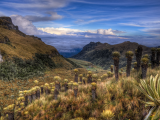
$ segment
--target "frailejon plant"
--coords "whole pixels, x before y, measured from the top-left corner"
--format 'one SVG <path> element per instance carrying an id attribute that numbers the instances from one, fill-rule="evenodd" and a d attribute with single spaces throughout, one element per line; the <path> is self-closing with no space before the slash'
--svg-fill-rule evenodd
<path id="1" fill-rule="evenodd" d="M 67 92 L 68 88 L 68 82 L 67 84 L 68 80 L 69 79 L 64 79 L 65 85 L 64 83 L 65 88 L 65 92 Z"/>
<path id="2" fill-rule="evenodd" d="M 50 92 L 49 84 L 47 83 L 45 83 L 45 93 L 47 96 Z"/>
<path id="3" fill-rule="evenodd" d="M 140 69 L 141 63 L 142 52 L 143 50 L 142 45 L 138 45 L 138 47 L 135 51 L 135 53 L 137 64 L 137 73 Z"/>
<path id="4" fill-rule="evenodd" d="M 83 84 L 85 84 L 85 77 L 82 77 Z"/>
<path id="5" fill-rule="evenodd" d="M 155 64 L 156 62 L 155 58 L 156 48 L 151 48 L 151 53 L 152 53 L 151 57 L 152 69 L 155 68 Z"/>
<path id="6" fill-rule="evenodd" d="M 114 116 L 114 113 L 110 110 L 103 110 L 103 112 L 101 114 L 102 117 L 107 120 L 113 120 Z"/>
<path id="7" fill-rule="evenodd" d="M 8 120 L 14 120 L 14 114 L 13 107 L 14 109 L 14 104 L 10 105 L 8 107 L 4 108 L 4 115 L 6 116 L 8 113 Z"/>
<path id="8" fill-rule="evenodd" d="M 78 69 L 74 69 L 75 75 L 74 83 L 75 82 L 79 83 L 78 82 Z"/>
<path id="9" fill-rule="evenodd" d="M 125 55 L 126 55 L 127 61 L 127 65 L 126 76 L 129 77 L 130 75 L 131 65 L 133 54 L 133 52 L 131 51 L 127 51 Z"/>
<path id="10" fill-rule="evenodd" d="M 60 82 L 61 78 L 59 76 L 55 76 L 54 79 L 55 81 L 56 79 L 55 83 L 55 86 L 58 91 L 60 90 Z"/>
<path id="11" fill-rule="evenodd" d="M 42 85 L 40 86 L 41 90 L 41 94 L 43 94 L 44 85 Z"/>
<path id="12" fill-rule="evenodd" d="M 97 74 L 93 74 L 92 77 L 92 79 L 93 77 L 92 82 L 97 82 L 97 78 L 98 78 Z"/>
<path id="13" fill-rule="evenodd" d="M 141 59 L 142 63 L 141 65 L 142 69 L 142 79 L 145 79 L 146 77 L 147 70 L 149 59 L 145 58 L 143 58 Z"/>
<path id="14" fill-rule="evenodd" d="M 75 98 L 77 98 L 78 88 L 78 84 L 79 83 L 75 82 L 73 83 L 73 87 Z"/>
<path id="15" fill-rule="evenodd" d="M 137 62 L 134 62 L 134 68 L 136 71 L 137 67 Z"/>
<path id="16" fill-rule="evenodd" d="M 113 72 L 113 65 L 111 65 L 110 68 L 111 68 L 111 72 Z"/>
<path id="17" fill-rule="evenodd" d="M 160 78 L 158 77 L 158 73 L 154 78 L 151 74 L 150 79 L 150 84 L 147 84 L 145 80 L 140 80 L 140 82 L 139 86 L 135 86 L 150 100 L 150 102 L 146 102 L 141 100 L 141 103 L 142 101 L 145 105 L 146 106 L 150 106 L 152 107 L 149 112 L 147 116 L 146 116 L 144 120 L 148 120 L 151 115 L 152 115 L 152 119 L 150 120 L 156 120 L 160 119 Z"/>
<path id="18" fill-rule="evenodd" d="M 79 81 L 82 82 L 82 80 L 83 74 L 80 74 L 79 77 L 80 78 Z"/>
<path id="19" fill-rule="evenodd" d="M 94 82 L 91 83 L 92 87 L 91 90 L 92 88 L 92 99 L 95 100 L 97 96 L 96 94 L 97 84 Z"/>
<path id="20" fill-rule="evenodd" d="M 118 82 L 118 75 L 119 65 L 119 61 L 120 53 L 117 51 L 116 51 L 112 53 L 113 58 L 112 58 L 114 61 L 115 70 L 114 68 L 115 71 L 115 77 Z"/>
<path id="21" fill-rule="evenodd" d="M 87 83 L 91 83 L 92 81 L 92 72 L 90 71 L 88 71 L 88 77 L 87 75 L 88 79 Z"/>

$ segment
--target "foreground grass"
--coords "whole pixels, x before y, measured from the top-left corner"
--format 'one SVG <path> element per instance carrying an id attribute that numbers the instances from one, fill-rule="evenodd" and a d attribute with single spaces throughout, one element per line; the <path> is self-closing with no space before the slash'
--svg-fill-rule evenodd
<path id="1" fill-rule="evenodd" d="M 22 110 L 22 116 L 16 116 L 17 114 L 15 111 L 15 118 L 19 120 L 24 120 L 22 119 L 31 120 L 29 119 L 38 120 L 42 120 L 46 119 L 53 120 L 65 120 L 74 119 L 80 117 L 84 119 L 94 118 L 95 119 L 100 120 L 104 120 L 106 119 L 101 116 L 102 111 L 106 109 L 107 109 L 111 110 L 114 114 L 115 115 L 113 119 L 116 120 L 140 120 L 144 118 L 144 114 L 148 112 L 149 108 L 149 107 L 145 108 L 144 104 L 139 101 L 140 100 L 147 101 L 147 100 L 143 94 L 135 87 L 136 83 L 138 85 L 140 78 L 140 73 L 137 73 L 133 72 L 131 73 L 131 77 L 124 77 L 126 76 L 120 77 L 120 78 L 118 82 L 116 82 L 114 77 L 105 79 L 100 83 L 97 83 L 97 98 L 94 102 L 92 99 L 91 86 L 90 84 L 84 85 L 79 85 L 77 98 L 74 97 L 74 91 L 70 89 L 66 93 L 62 91 L 61 91 L 59 97 L 58 95 L 58 100 L 53 100 L 53 95 L 51 94 L 47 96 L 43 95 L 42 94 L 40 99 L 35 101 Z M 51 76 L 55 76 L 59 75 L 62 79 L 62 80 L 66 78 L 66 79 L 74 81 L 74 75 L 73 71 L 69 71 L 65 72 L 62 70 L 58 69 L 51 72 L 47 71 L 45 77 L 44 82 L 40 80 L 39 85 L 44 84 L 46 82 L 48 83 L 53 82 L 53 78 L 50 78 Z M 148 71 L 146 81 L 148 81 L 151 74 L 154 76 L 160 72 L 159 68 L 153 69 L 155 70 L 149 69 Z M 80 73 L 86 73 L 88 72 L 83 69 L 79 69 Z M 29 114 L 25 115 L 25 113 L 27 110 Z M 98 76 L 101 76 L 103 74 L 98 73 Z M 28 86 L 34 86 L 34 84 L 31 84 Z M 30 80 L 30 83 L 34 81 Z M 24 91 L 27 88 L 23 88 Z M 46 77 L 46 76 L 50 76 L 50 77 Z M 18 89 L 21 90 L 23 89 Z"/>

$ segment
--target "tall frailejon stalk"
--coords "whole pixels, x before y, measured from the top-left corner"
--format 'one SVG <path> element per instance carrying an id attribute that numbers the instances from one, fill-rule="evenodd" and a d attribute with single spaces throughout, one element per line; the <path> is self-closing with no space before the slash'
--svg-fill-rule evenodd
<path id="1" fill-rule="evenodd" d="M 141 59 L 142 63 L 141 65 L 142 69 L 142 79 L 145 79 L 146 77 L 147 70 L 148 66 L 149 59 L 146 57 L 144 57 Z"/>
<path id="2" fill-rule="evenodd" d="M 82 77 L 83 83 L 84 85 L 85 83 L 85 77 Z"/>
<path id="3" fill-rule="evenodd" d="M 73 87 L 74 91 L 75 98 L 77 98 L 78 88 L 78 83 L 76 82 L 73 83 L 74 89 Z"/>
<path id="4" fill-rule="evenodd" d="M 55 80 L 56 80 L 55 82 L 55 86 L 58 91 L 60 90 L 60 84 L 61 78 L 59 76 L 55 76 L 54 79 Z"/>
<path id="5" fill-rule="evenodd" d="M 8 120 L 14 120 L 14 113 L 13 109 L 15 105 L 13 104 L 11 105 L 10 105 L 5 108 L 4 109 L 4 110 L 5 117 L 7 113 L 8 115 Z"/>
<path id="6" fill-rule="evenodd" d="M 134 62 L 134 68 L 136 71 L 137 67 L 137 62 Z"/>
<path id="7" fill-rule="evenodd" d="M 156 48 L 151 48 L 152 56 L 151 54 L 151 59 L 152 69 L 156 68 L 155 67 L 156 60 L 155 59 Z"/>
<path id="8" fill-rule="evenodd" d="M 157 48 L 157 55 L 156 59 L 157 67 L 159 66 L 160 62 L 160 48 Z"/>
<path id="9" fill-rule="evenodd" d="M 138 47 L 135 51 L 135 53 L 137 64 L 137 73 L 139 71 L 141 64 L 142 51 L 143 51 L 142 45 L 138 45 Z"/>
<path id="10" fill-rule="evenodd" d="M 111 65 L 110 67 L 111 69 L 112 74 L 113 72 L 113 65 Z"/>
<path id="11" fill-rule="evenodd" d="M 128 78 L 130 75 L 131 65 L 133 53 L 132 51 L 127 51 L 125 55 L 126 55 L 127 61 L 127 67 L 126 74 Z"/>
<path id="12" fill-rule="evenodd" d="M 119 61 L 120 53 L 117 51 L 113 52 L 112 54 L 114 62 L 115 70 L 114 68 L 115 72 L 115 77 L 118 82 L 118 73 L 119 65 Z"/>
<path id="13" fill-rule="evenodd" d="M 75 75 L 74 83 L 75 82 L 79 83 L 78 82 L 78 69 L 74 69 Z"/>
<path id="14" fill-rule="evenodd" d="M 80 78 L 79 81 L 82 82 L 82 80 L 83 74 L 80 74 L 79 77 Z"/>
<path id="15" fill-rule="evenodd" d="M 87 83 L 91 83 L 92 81 L 92 72 L 90 71 L 88 71 L 88 77 L 87 75 L 88 79 Z"/>
<path id="16" fill-rule="evenodd" d="M 68 80 L 69 79 L 65 79 L 64 82 L 65 82 L 64 87 L 65 85 L 65 92 L 67 92 L 68 88 L 68 82 L 67 84 Z"/>
<path id="17" fill-rule="evenodd" d="M 91 83 L 92 87 L 91 90 L 92 88 L 92 99 L 95 100 L 97 96 L 96 93 L 97 86 L 95 82 L 93 82 Z"/>

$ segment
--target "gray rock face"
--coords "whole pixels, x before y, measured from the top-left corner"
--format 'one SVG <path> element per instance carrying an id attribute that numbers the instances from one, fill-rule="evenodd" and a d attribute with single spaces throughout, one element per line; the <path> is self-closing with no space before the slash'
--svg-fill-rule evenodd
<path id="1" fill-rule="evenodd" d="M 12 24 L 13 24 L 12 21 L 13 20 L 9 17 L 0 17 L 0 19 L 5 20 L 11 23 Z"/>
<path id="2" fill-rule="evenodd" d="M 5 43 L 5 45 L 8 41 L 9 43 L 10 41 L 8 37 L 1 34 L 0 35 L 0 43 Z"/>
<path id="3" fill-rule="evenodd" d="M 3 56 L 1 55 L 1 51 L 0 53 L 0 63 L 3 62 Z"/>
<path id="4" fill-rule="evenodd" d="M 0 25 L 4 25 L 8 27 L 8 29 L 13 29 L 18 30 L 18 26 L 16 26 L 12 23 L 12 19 L 9 17 L 0 17 L 0 21 L 1 19 L 0 24 Z"/>

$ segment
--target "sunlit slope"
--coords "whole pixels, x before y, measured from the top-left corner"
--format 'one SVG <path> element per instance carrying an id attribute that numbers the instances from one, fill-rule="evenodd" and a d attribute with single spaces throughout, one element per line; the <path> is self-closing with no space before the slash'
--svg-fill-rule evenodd
<path id="1" fill-rule="evenodd" d="M 73 68 L 73 65 L 69 62 L 67 61 L 60 55 L 55 47 L 48 45 L 47 45 L 43 42 L 42 41 L 35 38 L 31 37 L 27 35 L 24 37 L 21 31 L 19 31 L 12 29 L 11 30 L 3 28 L 4 27 L 0 26 L 0 32 L 1 36 L 5 36 L 9 38 L 10 44 L 10 45 L 2 43 L 0 43 L 0 47 L 1 53 L 3 57 L 3 59 L 10 58 L 12 58 L 14 56 L 24 59 L 32 59 L 32 58 L 35 54 L 36 53 L 49 54 L 52 59 L 55 63 L 56 64 L 58 64 L 58 66 L 63 67 L 69 69 Z"/>

